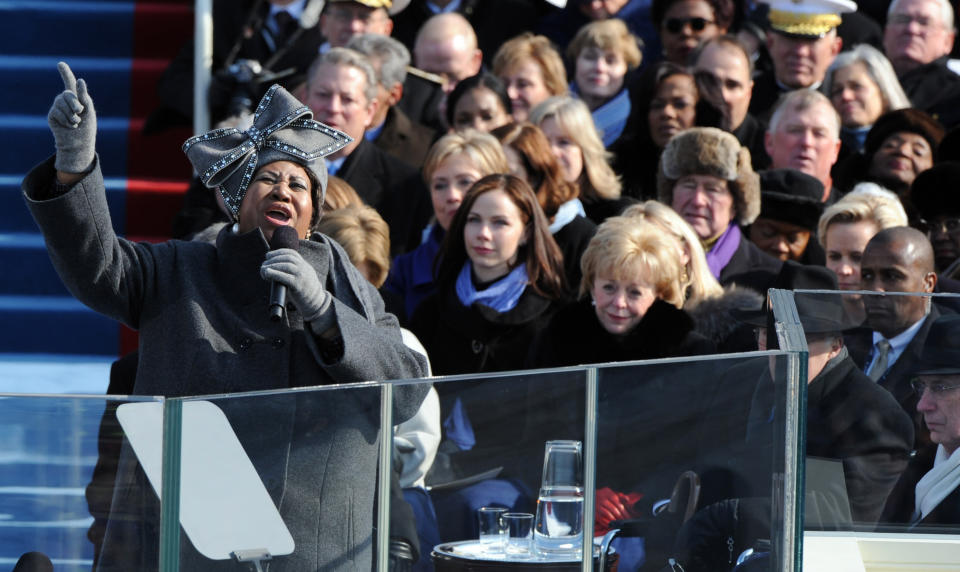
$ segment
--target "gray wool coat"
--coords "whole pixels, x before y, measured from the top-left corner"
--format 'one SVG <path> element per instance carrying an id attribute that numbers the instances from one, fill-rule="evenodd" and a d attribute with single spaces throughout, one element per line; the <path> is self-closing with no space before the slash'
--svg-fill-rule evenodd
<path id="1" fill-rule="evenodd" d="M 258 273 L 269 246 L 259 229 L 240 236 L 225 228 L 214 245 L 198 242 L 134 243 L 116 236 L 111 226 L 99 164 L 62 196 L 46 199 L 55 182 L 53 158 L 33 168 L 22 183 L 27 204 L 43 233 L 54 266 L 70 292 L 87 306 L 140 331 L 140 358 L 134 392 L 141 395 L 188 396 L 422 377 L 426 371 L 423 357 L 405 347 L 395 318 L 384 311 L 382 299 L 336 244 L 322 236 L 300 243 L 300 253 L 315 269 L 334 298 L 332 308 L 343 339 L 343 356 L 332 362 L 325 361 L 316 340 L 292 306 L 283 321 L 271 322 L 267 314 L 269 286 Z M 373 541 L 373 512 L 379 432 L 379 390 L 375 387 L 333 391 L 288 392 L 274 397 L 237 398 L 215 402 L 225 412 L 278 507 L 297 545 L 293 554 L 272 560 L 269 570 L 370 570 Z M 99 565 L 100 570 L 156 570 L 159 504 L 128 450 L 122 457 L 110 519 Z M 415 414 L 428 388 L 422 384 L 395 388 L 395 424 Z M 185 540 L 181 554 L 182 570 L 247 570 L 249 565 L 205 561 Z"/>

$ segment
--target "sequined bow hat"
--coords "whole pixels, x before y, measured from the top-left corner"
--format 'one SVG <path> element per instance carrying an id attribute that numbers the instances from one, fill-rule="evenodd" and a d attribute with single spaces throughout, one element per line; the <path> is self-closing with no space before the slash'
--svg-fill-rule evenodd
<path id="1" fill-rule="evenodd" d="M 235 128 L 217 129 L 189 139 L 183 144 L 183 149 L 205 186 L 218 189 L 233 219 L 237 220 L 241 204 L 253 175 L 261 166 L 277 161 L 289 161 L 303 166 L 314 183 L 313 196 L 314 213 L 319 213 L 323 202 L 327 181 L 326 167 L 322 158 L 341 149 L 352 141 L 351 137 L 312 119 L 312 112 L 282 87 L 274 84 L 264 96 L 255 110 L 252 126 L 246 132 Z"/>

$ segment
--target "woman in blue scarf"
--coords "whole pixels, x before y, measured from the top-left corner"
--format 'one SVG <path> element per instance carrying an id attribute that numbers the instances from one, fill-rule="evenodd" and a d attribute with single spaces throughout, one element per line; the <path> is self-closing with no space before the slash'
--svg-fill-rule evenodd
<path id="1" fill-rule="evenodd" d="M 422 302 L 413 315 L 411 329 L 423 343 L 431 357 L 434 373 L 439 375 L 514 370 L 523 366 L 527 346 L 564 295 L 565 288 L 560 251 L 549 232 L 549 225 L 530 186 L 513 175 L 490 175 L 476 182 L 464 198 L 445 238 L 440 254 L 436 293 Z"/>

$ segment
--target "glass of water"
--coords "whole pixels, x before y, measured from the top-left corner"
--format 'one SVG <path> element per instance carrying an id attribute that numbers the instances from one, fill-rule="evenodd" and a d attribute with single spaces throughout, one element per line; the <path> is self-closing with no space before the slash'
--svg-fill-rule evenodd
<path id="1" fill-rule="evenodd" d="M 535 547 L 538 552 L 547 555 L 566 555 L 578 557 L 582 550 L 583 516 L 583 488 L 582 445 L 580 441 L 547 441 L 545 448 L 544 466 L 541 486 L 538 498 L 534 534 Z"/>

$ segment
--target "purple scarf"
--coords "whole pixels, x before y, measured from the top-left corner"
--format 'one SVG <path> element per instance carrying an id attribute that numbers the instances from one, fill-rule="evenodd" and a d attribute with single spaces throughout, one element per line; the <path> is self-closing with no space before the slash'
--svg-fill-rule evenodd
<path id="1" fill-rule="evenodd" d="M 706 255 L 707 264 L 714 277 L 718 279 L 722 270 L 730 261 L 737 249 L 741 239 L 741 231 L 735 222 L 731 222 L 726 231 L 720 236 Z"/>

